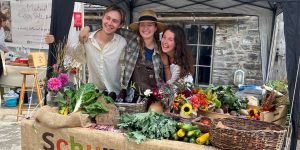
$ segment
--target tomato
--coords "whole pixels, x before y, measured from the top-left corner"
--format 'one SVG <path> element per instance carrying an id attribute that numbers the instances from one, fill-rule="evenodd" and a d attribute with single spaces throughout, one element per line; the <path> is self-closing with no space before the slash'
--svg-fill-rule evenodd
<path id="1" fill-rule="evenodd" d="M 210 124 L 210 121 L 206 119 L 204 119 L 200 121 L 200 123 L 208 125 Z"/>

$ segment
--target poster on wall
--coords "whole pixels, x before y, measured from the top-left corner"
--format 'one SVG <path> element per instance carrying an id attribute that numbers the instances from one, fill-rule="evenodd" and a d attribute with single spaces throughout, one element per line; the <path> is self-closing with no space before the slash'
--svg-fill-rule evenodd
<path id="1" fill-rule="evenodd" d="M 26 47 L 38 49 L 47 49 L 48 45 L 44 43 L 44 35 L 50 32 L 51 10 L 51 0 L 19 0 L 17 1 L 10 1 L 11 5 L 11 16 L 12 20 L 11 24 L 12 42 L 23 47 Z"/>
<path id="2" fill-rule="evenodd" d="M 2 24 L 3 26 L 3 28 L 5 32 L 5 42 L 12 42 L 11 24 L 11 8 L 10 1 L 1 1 L 0 4 L 0 13 L 1 13 L 5 16 L 7 20 Z"/>

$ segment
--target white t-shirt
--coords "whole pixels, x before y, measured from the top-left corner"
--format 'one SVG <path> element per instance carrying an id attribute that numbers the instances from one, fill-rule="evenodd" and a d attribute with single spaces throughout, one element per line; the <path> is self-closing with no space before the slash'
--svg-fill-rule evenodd
<path id="1" fill-rule="evenodd" d="M 171 79 L 167 81 L 168 84 L 172 84 L 178 80 L 180 76 L 180 66 L 175 64 L 171 64 L 170 67 L 171 75 Z M 191 74 L 187 75 L 183 78 L 184 82 L 188 82 L 193 83 L 193 78 Z"/>

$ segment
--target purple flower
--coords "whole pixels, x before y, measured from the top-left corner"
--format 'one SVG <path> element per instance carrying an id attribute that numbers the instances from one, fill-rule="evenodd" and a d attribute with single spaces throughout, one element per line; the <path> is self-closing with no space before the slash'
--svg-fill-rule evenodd
<path id="1" fill-rule="evenodd" d="M 48 81 L 48 85 L 47 83 L 48 89 L 49 89 L 53 91 L 59 91 L 62 86 L 62 83 L 60 79 L 56 77 L 52 77 L 54 78 L 50 78 Z"/>
<path id="2" fill-rule="evenodd" d="M 61 73 L 59 77 L 58 77 L 60 80 L 63 86 L 67 85 L 69 81 L 69 76 L 65 73 Z"/>

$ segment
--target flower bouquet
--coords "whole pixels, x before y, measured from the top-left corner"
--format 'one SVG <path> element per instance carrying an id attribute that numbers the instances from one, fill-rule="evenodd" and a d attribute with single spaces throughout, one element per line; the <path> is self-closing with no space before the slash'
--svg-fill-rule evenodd
<path id="1" fill-rule="evenodd" d="M 48 95 L 47 96 L 47 104 L 50 105 L 54 106 L 58 106 L 58 98 L 59 94 L 64 94 L 65 88 L 70 88 L 71 85 L 70 80 L 68 73 L 69 69 L 68 67 L 60 66 L 58 64 L 54 64 L 52 67 L 53 72 L 52 70 L 51 76 L 52 76 L 47 82 Z M 75 69 L 71 69 L 73 70 Z M 75 71 L 71 71 L 73 72 Z"/>

